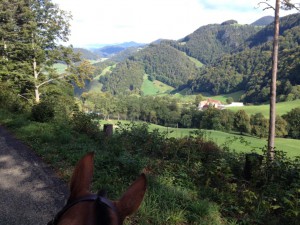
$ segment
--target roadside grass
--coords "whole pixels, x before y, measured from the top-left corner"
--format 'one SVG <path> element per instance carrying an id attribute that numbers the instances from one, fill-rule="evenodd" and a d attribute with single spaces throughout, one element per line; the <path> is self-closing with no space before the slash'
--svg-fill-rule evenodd
<path id="1" fill-rule="evenodd" d="M 218 225 L 223 224 L 228 224 L 222 216 L 218 205 L 206 199 L 200 199 L 198 192 L 197 187 L 191 184 L 187 185 L 177 182 L 176 173 L 171 167 L 175 166 L 171 163 L 162 163 L 162 159 L 156 159 L 139 154 L 135 154 L 128 152 L 115 136 L 110 139 L 93 140 L 85 135 L 72 131 L 68 124 L 50 123 L 42 123 L 31 121 L 27 115 L 13 114 L 9 113 L 4 110 L 0 110 L 0 123 L 10 129 L 18 138 L 26 143 L 40 155 L 45 161 L 51 165 L 62 178 L 69 180 L 76 162 L 86 153 L 92 151 L 96 152 L 94 181 L 92 187 L 94 191 L 104 188 L 108 193 L 108 197 L 112 199 L 116 199 L 120 197 L 123 192 L 128 186 L 138 175 L 142 171 L 147 172 L 148 180 L 148 187 L 145 199 L 140 209 L 136 214 L 125 221 L 125 224 L 136 224 L 137 220 L 140 224 L 175 225 L 188 224 L 203 225 L 214 224 Z M 127 138 L 124 143 L 131 142 Z M 148 167 L 151 171 L 146 171 Z"/>

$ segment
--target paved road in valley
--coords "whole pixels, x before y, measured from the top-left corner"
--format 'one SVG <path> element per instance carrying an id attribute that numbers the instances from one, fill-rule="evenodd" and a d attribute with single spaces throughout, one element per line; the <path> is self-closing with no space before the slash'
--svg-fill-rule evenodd
<path id="1" fill-rule="evenodd" d="M 62 208 L 68 195 L 67 184 L 58 178 L 54 171 L 48 166 L 27 146 L 13 137 L 6 129 L 0 126 L 0 225 L 46 225 L 49 220 Z"/>

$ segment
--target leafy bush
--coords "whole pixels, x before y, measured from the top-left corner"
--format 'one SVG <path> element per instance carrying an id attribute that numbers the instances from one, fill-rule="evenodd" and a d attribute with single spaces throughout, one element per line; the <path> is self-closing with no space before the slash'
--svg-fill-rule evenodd
<path id="1" fill-rule="evenodd" d="M 54 118 L 54 107 L 51 103 L 42 101 L 41 103 L 35 105 L 32 107 L 31 116 L 34 121 L 41 122 L 47 122 Z"/>
<path id="2" fill-rule="evenodd" d="M 96 122 L 92 120 L 96 117 L 92 114 L 88 114 L 81 112 L 75 112 L 71 120 L 71 125 L 73 129 L 74 130 L 80 133 L 83 133 L 89 136 L 90 137 L 95 138 L 99 137 L 100 134 L 98 126 Z"/>
<path id="3" fill-rule="evenodd" d="M 289 112 L 287 114 L 283 115 L 283 117 L 288 123 L 288 130 L 289 136 L 293 138 L 300 139 L 300 107 L 293 109 Z"/>
<path id="4" fill-rule="evenodd" d="M 8 84 L 2 83 L 0 85 L 0 91 L 1 89 L 0 96 L 0 100 L 1 108 L 8 110 L 11 112 L 16 113 L 26 113 L 30 112 L 31 106 L 32 106 L 32 102 L 30 100 L 26 100 L 24 99 L 13 90 Z"/>

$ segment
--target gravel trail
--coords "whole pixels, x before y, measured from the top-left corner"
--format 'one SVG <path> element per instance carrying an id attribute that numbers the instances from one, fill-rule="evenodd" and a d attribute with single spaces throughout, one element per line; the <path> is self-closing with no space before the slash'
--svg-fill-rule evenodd
<path id="1" fill-rule="evenodd" d="M 67 184 L 58 178 L 52 169 L 48 166 L 27 146 L 15 138 L 7 131 L 4 127 L 0 126 L 0 225 L 46 225 L 49 220 L 62 208 L 68 195 L 68 191 Z"/>

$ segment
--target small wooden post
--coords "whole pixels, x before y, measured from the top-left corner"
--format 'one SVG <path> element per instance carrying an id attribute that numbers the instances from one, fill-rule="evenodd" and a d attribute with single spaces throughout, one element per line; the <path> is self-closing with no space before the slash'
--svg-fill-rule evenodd
<path id="1" fill-rule="evenodd" d="M 103 132 L 104 132 L 106 137 L 109 137 L 113 135 L 113 124 L 104 124 L 104 127 Z"/>

